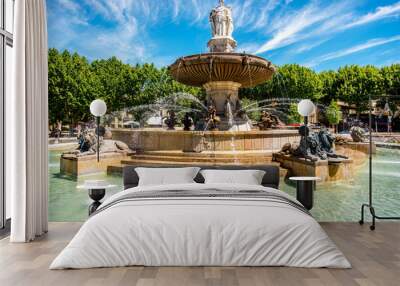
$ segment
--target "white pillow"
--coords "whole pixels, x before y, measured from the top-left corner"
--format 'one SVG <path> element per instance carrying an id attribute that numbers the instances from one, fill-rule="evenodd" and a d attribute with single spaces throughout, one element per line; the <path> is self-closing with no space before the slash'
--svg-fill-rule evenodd
<path id="1" fill-rule="evenodd" d="M 214 170 L 210 169 L 208 170 L 203 170 L 200 172 L 204 178 L 206 184 L 216 183 L 239 184 L 258 185 L 262 185 L 262 180 L 266 172 L 261 170 Z"/>
<path id="2" fill-rule="evenodd" d="M 171 184 L 176 184 L 195 183 L 194 179 L 199 172 L 200 168 L 196 167 L 178 168 L 149 168 L 139 167 L 134 169 L 138 175 L 139 179 L 138 186 L 160 185 Z"/>

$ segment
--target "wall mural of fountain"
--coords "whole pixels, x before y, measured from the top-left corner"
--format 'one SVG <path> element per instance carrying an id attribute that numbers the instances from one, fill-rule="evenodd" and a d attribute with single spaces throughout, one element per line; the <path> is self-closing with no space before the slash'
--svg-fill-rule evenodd
<path id="1" fill-rule="evenodd" d="M 234 52 L 237 44 L 233 37 L 234 23 L 232 16 L 232 9 L 221 2 L 210 13 L 212 37 L 208 43 L 209 53 L 181 57 L 168 67 L 168 73 L 178 82 L 190 86 L 203 88 L 206 95 L 205 101 L 187 93 L 174 93 L 168 96 L 161 96 L 152 104 L 129 107 L 122 111 L 111 113 L 105 117 L 105 124 L 109 126 L 114 141 L 126 143 L 129 154 L 117 162 L 105 163 L 109 172 L 120 171 L 123 165 L 152 166 L 167 166 L 240 164 L 245 165 L 270 164 L 280 164 L 284 175 L 287 170 L 295 175 L 321 176 L 325 181 L 350 178 L 353 171 L 350 157 L 364 155 L 368 152 L 366 143 L 351 146 L 343 140 L 338 152 L 334 152 L 334 137 L 326 130 L 309 131 L 307 137 L 294 126 L 287 126 L 288 110 L 300 100 L 286 97 L 283 92 L 281 98 L 270 98 L 246 104 L 239 99 L 239 89 L 256 86 L 269 80 L 274 76 L 279 76 L 277 70 L 271 62 L 258 56 Z M 61 164 L 65 169 L 70 165 L 71 154 L 66 154 Z M 255 120 L 250 118 L 251 112 L 259 112 L 259 118 Z M 73 164 L 79 164 L 79 154 Z M 86 169 L 85 165 L 80 168 L 74 169 Z M 308 144 L 305 149 L 304 141 Z M 325 107 L 319 106 L 322 111 Z"/>

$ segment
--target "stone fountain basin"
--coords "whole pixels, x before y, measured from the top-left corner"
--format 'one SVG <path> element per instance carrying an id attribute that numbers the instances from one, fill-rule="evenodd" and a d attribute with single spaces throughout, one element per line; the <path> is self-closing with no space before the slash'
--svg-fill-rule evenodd
<path id="1" fill-rule="evenodd" d="M 257 56 L 237 53 L 207 53 L 205 54 L 198 54 L 180 58 L 173 64 L 169 66 L 169 72 L 177 81 L 187 85 L 201 87 L 208 82 L 225 81 L 240 83 L 242 87 L 252 87 L 271 79 L 276 70 L 273 64 L 269 61 L 263 58 Z"/>
<path id="2" fill-rule="evenodd" d="M 229 131 L 191 131 L 171 130 L 155 129 L 112 129 L 113 139 L 125 142 L 132 150 L 151 151 L 170 151 L 174 150 L 189 151 L 205 151 L 208 149 L 214 151 L 233 151 L 232 140 L 234 140 L 234 151 L 270 151 L 272 156 L 272 152 L 278 152 L 285 143 L 291 143 L 298 142 L 300 138 L 297 130 L 293 129 L 281 129 L 262 131 L 258 130 L 233 132 Z"/>

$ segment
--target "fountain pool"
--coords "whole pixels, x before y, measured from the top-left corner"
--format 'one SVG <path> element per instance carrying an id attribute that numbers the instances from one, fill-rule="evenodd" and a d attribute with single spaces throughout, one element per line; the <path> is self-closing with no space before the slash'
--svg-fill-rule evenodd
<path id="1" fill-rule="evenodd" d="M 122 190 L 122 180 L 121 176 L 111 176 L 103 173 L 80 176 L 76 178 L 60 175 L 59 159 L 62 151 L 49 151 L 49 221 L 84 221 L 87 217 L 87 207 L 91 203 L 86 191 L 76 189 L 77 185 L 88 179 L 105 179 L 118 186 L 108 192 L 106 197 L 118 192 Z M 325 183 L 318 186 L 315 196 L 315 206 L 312 212 L 313 216 L 319 221 L 358 221 L 360 213 L 360 204 L 368 200 L 368 167 L 366 163 L 356 174 L 353 181 L 344 183 Z M 392 216 L 400 213 L 400 189 L 398 188 L 400 181 L 400 173 L 398 169 L 400 166 L 400 150 L 378 148 L 377 153 L 374 158 L 374 197 L 376 209 L 379 215 L 385 215 Z M 295 194 L 295 186 L 291 185 L 282 178 L 281 186 L 281 190 L 293 195 Z"/>

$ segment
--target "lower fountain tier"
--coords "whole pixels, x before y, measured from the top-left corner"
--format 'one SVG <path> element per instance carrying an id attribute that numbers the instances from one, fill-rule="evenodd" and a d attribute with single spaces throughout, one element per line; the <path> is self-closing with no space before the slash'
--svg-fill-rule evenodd
<path id="1" fill-rule="evenodd" d="M 139 152 L 152 151 L 158 151 L 179 150 L 189 152 L 216 151 L 232 151 L 233 149 L 237 151 L 262 151 L 279 152 L 284 144 L 297 142 L 301 139 L 297 130 L 289 129 L 261 131 L 259 130 L 231 132 L 225 131 L 189 131 L 146 128 L 147 129 L 112 129 L 112 132 L 114 140 L 119 140 L 126 143 L 131 149 Z"/>

